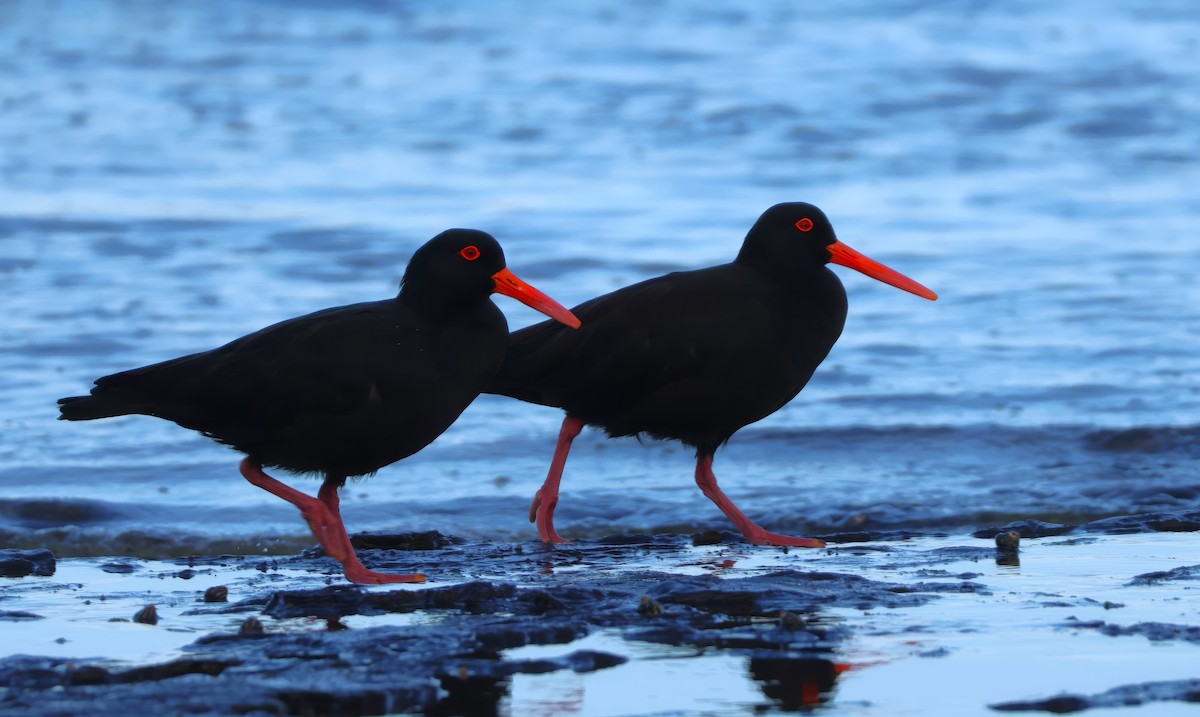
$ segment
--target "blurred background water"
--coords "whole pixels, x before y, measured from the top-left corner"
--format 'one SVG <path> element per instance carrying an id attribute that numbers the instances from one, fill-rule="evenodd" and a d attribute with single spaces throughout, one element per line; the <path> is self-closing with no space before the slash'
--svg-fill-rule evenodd
<path id="1" fill-rule="evenodd" d="M 739 433 L 715 462 L 724 488 L 767 529 L 810 534 L 853 528 L 959 530 L 1012 519 L 1083 520 L 1140 512 L 1194 509 L 1200 496 L 1200 290 L 1195 282 L 1200 261 L 1200 8 L 1191 0 L 876 2 L 466 2 L 453 4 L 325 0 L 216 0 L 199 4 L 114 0 L 15 0 L 0 4 L 0 533 L 5 544 L 47 545 L 78 554 L 286 550 L 311 543 L 294 509 L 240 479 L 236 454 L 164 421 L 139 416 L 77 425 L 56 422 L 55 398 L 83 393 L 97 376 L 209 348 L 292 315 L 393 295 L 409 254 L 432 235 L 453 225 L 487 229 L 503 242 L 512 269 L 568 306 L 648 276 L 730 261 L 757 215 L 780 200 L 821 205 L 846 243 L 934 288 L 943 298 L 932 304 L 839 268 L 851 302 L 845 334 L 803 394 L 774 416 Z M 561 413 L 484 396 L 431 448 L 346 489 L 345 515 L 351 531 L 434 529 L 474 537 L 531 538 L 527 505 L 545 474 Z M 557 526 L 566 536 L 729 527 L 691 482 L 691 455 L 674 444 L 609 441 L 587 432 L 567 468 Z M 514 328 L 539 319 L 530 310 L 498 297 Z"/>

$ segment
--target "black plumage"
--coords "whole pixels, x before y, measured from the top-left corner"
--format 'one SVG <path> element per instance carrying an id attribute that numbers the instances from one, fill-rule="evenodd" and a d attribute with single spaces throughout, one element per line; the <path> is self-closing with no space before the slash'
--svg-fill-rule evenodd
<path id="1" fill-rule="evenodd" d="M 396 298 L 328 309 L 275 324 L 215 349 L 99 378 L 90 395 L 60 399 L 61 419 L 86 420 L 138 413 L 170 420 L 247 454 L 241 470 L 248 480 L 298 505 L 324 548 L 345 565 L 347 577 L 360 583 L 423 579 L 420 575 L 385 575 L 364 569 L 355 557 L 337 509 L 337 490 L 348 477 L 370 474 L 423 448 L 444 432 L 491 381 L 504 358 L 508 332 L 505 317 L 489 298 L 494 291 L 505 293 L 576 327 L 578 323 L 566 310 L 507 271 L 501 245 L 487 233 L 456 228 L 439 234 L 414 253 Z M 309 498 L 261 472 L 263 466 L 323 475 L 324 483 L 318 499 Z"/>
<path id="2" fill-rule="evenodd" d="M 786 203 L 769 208 L 753 226 L 734 262 L 699 270 L 673 273 L 629 286 L 581 304 L 572 310 L 582 323 L 581 330 L 568 332 L 548 321 L 514 332 L 505 362 L 488 391 L 566 410 L 567 414 L 547 480 L 530 510 L 544 541 L 562 542 L 552 523 L 562 469 L 572 441 L 583 425 L 597 426 L 613 437 L 643 434 L 681 441 L 697 450 L 696 482 L 753 543 L 817 546 L 821 541 L 770 534 L 750 521 L 720 490 L 711 469 L 713 453 L 742 427 L 766 417 L 792 400 L 804 387 L 841 334 L 847 313 L 847 297 L 839 278 L 826 266 L 831 260 L 930 299 L 937 298 L 930 290 L 840 244 L 824 212 L 809 203 Z"/>

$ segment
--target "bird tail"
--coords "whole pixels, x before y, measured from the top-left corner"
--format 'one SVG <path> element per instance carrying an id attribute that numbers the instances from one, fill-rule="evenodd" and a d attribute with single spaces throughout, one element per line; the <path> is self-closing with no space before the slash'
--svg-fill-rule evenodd
<path id="1" fill-rule="evenodd" d="M 62 398 L 58 400 L 60 412 L 59 419 L 73 421 L 98 419 L 130 414 L 134 412 L 128 404 L 120 401 L 114 401 L 100 396 L 89 395 Z"/>

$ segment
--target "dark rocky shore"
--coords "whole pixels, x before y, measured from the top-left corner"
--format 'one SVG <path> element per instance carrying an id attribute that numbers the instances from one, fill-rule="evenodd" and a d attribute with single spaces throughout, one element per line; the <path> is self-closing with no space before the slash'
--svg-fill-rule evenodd
<path id="1" fill-rule="evenodd" d="M 870 666 L 848 661 L 840 652 L 857 628 L 828 613 L 834 607 L 870 612 L 928 606 L 951 594 L 993 595 L 979 572 L 945 570 L 954 564 L 1020 563 L 1012 540 L 926 549 L 892 535 L 892 542 L 844 543 L 823 551 L 798 551 L 806 557 L 823 552 L 831 570 L 762 566 L 744 571 L 741 556 L 766 554 L 778 564 L 791 558 L 786 550 L 748 548 L 731 535 L 613 537 L 564 546 L 470 542 L 428 534 L 355 536 L 367 562 L 379 570 L 428 572 L 432 582 L 414 589 L 365 588 L 344 584 L 333 562 L 316 553 L 265 560 L 232 555 L 176 560 L 177 572 L 155 576 L 174 584 L 198 575 L 228 577 L 246 597 L 227 603 L 225 585 L 197 592 L 193 606 L 171 622 L 225 616 L 239 628 L 202 635 L 173 659 L 133 665 L 114 659 L 62 659 L 16 654 L 0 661 L 0 714 L 45 715 L 214 714 L 261 715 L 502 714 L 513 675 L 607 670 L 634 659 L 618 650 L 569 649 L 570 644 L 598 631 L 612 631 L 626 641 L 688 647 L 698 655 L 741 655 L 762 694 L 756 711 L 805 710 L 833 698 L 840 675 Z M 1123 685 L 1096 695 L 1051 695 L 1043 699 L 991 704 L 994 710 L 1058 712 L 1168 700 L 1200 701 L 1200 680 Z M 1200 626 L 1070 620 L 1059 628 L 1129 638 L 1200 643 Z M 53 557 L 44 551 L 9 552 L 0 563 L 15 582 L 43 580 L 55 571 Z M 1133 576 L 1128 584 L 1176 589 L 1200 578 L 1200 565 Z M 1128 517 L 1118 528 L 1196 530 L 1200 514 Z M 429 618 L 409 624 L 346 628 L 347 617 L 416 614 Z M 1089 536 L 1097 526 L 1016 525 L 1030 534 Z M 560 657 L 512 658 L 505 651 L 532 645 L 564 645 Z M 900 582 L 871 579 L 846 568 L 858 563 L 908 576 Z M 107 573 L 138 573 L 137 561 L 114 559 L 100 566 Z M 36 609 L 0 610 L 0 621 L 35 621 Z M 280 575 L 297 571 L 326 584 L 299 589 Z M 130 619 L 153 624 L 158 614 L 146 607 Z M 936 649 L 916 657 L 929 660 L 946 654 Z M 1093 538 L 1067 536 L 1084 546 Z"/>

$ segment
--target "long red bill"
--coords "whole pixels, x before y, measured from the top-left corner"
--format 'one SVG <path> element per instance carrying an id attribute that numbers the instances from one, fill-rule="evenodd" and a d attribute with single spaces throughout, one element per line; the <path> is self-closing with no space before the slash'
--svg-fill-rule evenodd
<path id="1" fill-rule="evenodd" d="M 912 279 L 858 252 L 839 241 L 835 242 L 827 247 L 832 256 L 831 262 L 854 269 L 877 280 L 930 300 L 935 300 L 939 297 L 936 293 Z"/>
<path id="2" fill-rule="evenodd" d="M 505 267 L 491 277 L 495 282 L 495 292 L 511 297 L 571 328 L 579 328 L 581 323 L 570 311 L 531 285 L 519 278 Z"/>

